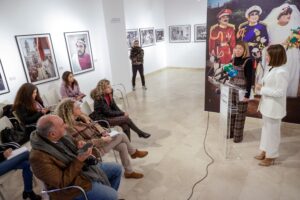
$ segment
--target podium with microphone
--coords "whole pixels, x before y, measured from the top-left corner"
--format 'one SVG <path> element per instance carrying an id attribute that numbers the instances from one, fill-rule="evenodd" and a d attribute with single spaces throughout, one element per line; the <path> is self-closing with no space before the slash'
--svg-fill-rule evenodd
<path id="1" fill-rule="evenodd" d="M 221 72 L 217 73 L 214 77 L 209 77 L 212 79 L 209 81 L 213 81 L 215 85 L 219 85 L 220 91 L 220 110 L 219 127 L 219 131 L 225 159 L 236 159 L 240 158 L 239 152 L 234 149 L 235 145 L 236 145 L 230 137 L 231 121 L 231 116 L 238 113 L 238 109 L 237 105 L 232 104 L 232 98 L 239 98 L 235 100 L 238 101 L 236 102 L 243 100 L 246 90 L 230 83 L 228 79 L 236 77 L 239 72 L 233 67 L 232 63 L 228 63 L 230 64 L 225 64 L 222 68 Z M 240 94 L 236 96 L 232 92 Z"/>

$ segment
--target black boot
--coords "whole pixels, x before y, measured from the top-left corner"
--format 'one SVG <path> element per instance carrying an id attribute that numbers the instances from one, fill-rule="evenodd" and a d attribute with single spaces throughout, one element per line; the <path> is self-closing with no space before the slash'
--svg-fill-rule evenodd
<path id="1" fill-rule="evenodd" d="M 24 190 L 23 195 L 23 199 L 25 199 L 29 198 L 31 200 L 41 200 L 42 199 L 40 195 L 36 195 L 33 191 L 29 192 L 25 192 Z"/>
<path id="2" fill-rule="evenodd" d="M 152 135 L 151 134 L 143 132 L 139 133 L 138 134 L 139 137 L 148 138 Z"/>
<path id="3" fill-rule="evenodd" d="M 128 124 L 131 129 L 137 133 L 139 137 L 148 138 L 151 136 L 150 134 L 146 133 L 141 130 L 133 123 L 131 119 L 129 119 L 129 123 Z"/>

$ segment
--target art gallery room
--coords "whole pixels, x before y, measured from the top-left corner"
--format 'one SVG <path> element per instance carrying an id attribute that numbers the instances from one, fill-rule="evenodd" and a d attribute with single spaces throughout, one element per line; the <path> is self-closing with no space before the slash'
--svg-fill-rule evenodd
<path id="1" fill-rule="evenodd" d="M 296 0 L 53 0 L 0 0 L 0 128 L 1 132 L 0 199 L 7 200 L 32 199 L 75 199 L 104 200 L 109 199 L 144 200 L 253 200 L 299 200 L 300 192 L 300 1 Z M 87 136 L 80 134 L 89 128 L 94 131 Z M 35 121 L 31 121 L 33 113 L 39 113 Z M 75 112 L 77 108 L 81 110 L 80 115 Z M 26 103 L 28 97 L 32 103 Z"/>

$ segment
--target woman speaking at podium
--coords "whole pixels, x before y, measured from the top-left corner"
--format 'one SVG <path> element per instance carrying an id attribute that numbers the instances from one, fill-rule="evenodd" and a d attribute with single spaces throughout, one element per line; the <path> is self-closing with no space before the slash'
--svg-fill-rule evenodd
<path id="1" fill-rule="evenodd" d="M 261 98 L 260 103 L 258 108 L 262 115 L 263 124 L 260 145 L 261 154 L 254 157 L 257 159 L 262 161 L 258 165 L 265 166 L 270 166 L 279 155 L 278 151 L 280 142 L 280 128 L 281 120 L 286 114 L 286 100 L 289 77 L 288 70 L 286 66 L 287 60 L 286 52 L 283 46 L 279 44 L 271 45 L 267 48 L 266 63 L 271 67 L 268 73 L 263 77 L 262 81 L 263 85 L 257 85 L 256 88 L 260 90 Z"/>
<path id="2" fill-rule="evenodd" d="M 230 131 L 230 138 L 232 138 L 235 143 L 241 142 L 243 139 L 243 133 L 246 115 L 251 89 L 252 83 L 252 61 L 249 55 L 249 49 L 247 43 L 238 41 L 234 49 L 233 54 L 233 65 L 234 69 L 238 72 L 236 76 L 230 79 L 230 83 L 242 89 L 247 90 L 242 101 L 239 97 L 239 91 L 234 89 L 231 94 L 231 103 L 232 107 L 237 107 L 237 112 L 231 112 Z"/>

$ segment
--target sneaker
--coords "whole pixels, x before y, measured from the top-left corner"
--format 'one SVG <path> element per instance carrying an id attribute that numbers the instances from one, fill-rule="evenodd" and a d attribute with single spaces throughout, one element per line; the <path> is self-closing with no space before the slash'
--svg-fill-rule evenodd
<path id="1" fill-rule="evenodd" d="M 134 85 L 132 88 L 132 91 L 135 91 L 136 90 Z"/>
<path id="2" fill-rule="evenodd" d="M 146 90 L 147 90 L 147 87 L 146 86 L 142 86 L 143 89 Z"/>
<path id="3" fill-rule="evenodd" d="M 125 172 L 124 174 L 125 178 L 129 179 L 130 178 L 139 179 L 144 177 L 144 175 L 140 173 L 134 172 L 134 171 L 131 173 L 127 173 Z"/>

